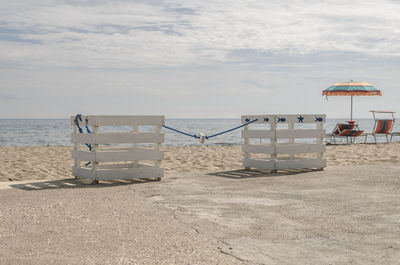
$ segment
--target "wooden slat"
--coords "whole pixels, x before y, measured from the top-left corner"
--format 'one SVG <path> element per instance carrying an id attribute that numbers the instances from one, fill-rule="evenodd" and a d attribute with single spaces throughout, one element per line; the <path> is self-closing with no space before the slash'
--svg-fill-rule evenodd
<path id="1" fill-rule="evenodd" d="M 244 144 L 242 147 L 242 151 L 246 153 L 254 153 L 267 154 L 271 154 L 275 152 L 275 147 L 271 145 L 258 145 L 248 144 Z"/>
<path id="2" fill-rule="evenodd" d="M 286 160 L 277 160 L 276 163 L 276 168 L 277 170 L 282 169 L 291 169 L 312 168 L 321 168 L 326 167 L 326 163 L 325 159 L 313 158 L 300 158 L 302 159 Z"/>
<path id="3" fill-rule="evenodd" d="M 164 116 L 156 115 L 98 115 L 90 115 L 86 116 L 81 116 L 83 121 L 79 124 L 86 125 L 85 119 L 88 118 L 88 126 L 94 126 L 96 125 L 101 126 L 131 126 L 135 125 L 140 126 L 152 125 L 155 126 L 164 124 Z M 71 116 L 71 121 L 72 125 L 76 116 Z"/>
<path id="4" fill-rule="evenodd" d="M 97 170 L 96 175 L 96 179 L 101 180 L 123 179 L 146 178 L 159 178 L 163 177 L 163 168 L 150 167 L 148 168 L 137 168 L 119 169 L 101 170 Z"/>
<path id="5" fill-rule="evenodd" d="M 268 160 L 254 159 L 250 158 L 248 159 L 244 159 L 243 162 L 243 166 L 249 168 L 253 168 L 264 169 L 273 170 L 275 169 L 273 160 Z"/>
<path id="6" fill-rule="evenodd" d="M 98 169 L 116 169 L 129 168 L 133 168 L 137 167 L 144 168 L 154 167 L 154 165 L 149 165 L 141 163 L 112 163 L 108 164 L 99 164 Z"/>
<path id="7" fill-rule="evenodd" d="M 72 158 L 82 161 L 103 162 L 125 161 L 129 161 L 152 160 L 163 160 L 164 154 L 162 151 L 145 149 L 137 149 L 139 150 L 121 151 L 98 151 L 95 156 L 95 152 L 85 151 L 72 151 Z"/>
<path id="8" fill-rule="evenodd" d="M 72 153 L 72 158 L 77 160 L 80 161 L 92 161 L 92 163 L 95 159 L 95 153 L 93 152 L 81 150 L 73 150 Z"/>
<path id="9" fill-rule="evenodd" d="M 132 150 L 134 151 L 122 152 L 98 152 L 96 155 L 96 161 L 101 162 L 125 161 L 132 161 L 137 160 L 135 161 L 146 160 L 162 160 L 165 154 L 161 151 L 155 150 Z"/>
<path id="10" fill-rule="evenodd" d="M 95 137 L 95 143 L 98 144 L 113 144 L 134 143 L 152 143 L 163 142 L 164 140 L 164 135 L 161 133 L 156 133 L 141 132 L 137 133 L 111 133 L 97 134 Z"/>
<path id="11" fill-rule="evenodd" d="M 270 139 L 275 137 L 275 131 L 271 130 L 243 130 L 242 133 L 242 138 L 249 138 L 266 139 Z"/>
<path id="12" fill-rule="evenodd" d="M 94 135 L 92 134 L 82 134 L 78 132 L 79 133 L 74 133 L 71 135 L 71 139 L 73 143 L 78 143 L 85 144 L 85 143 L 89 144 L 93 144 L 94 142 Z"/>
<path id="13" fill-rule="evenodd" d="M 325 123 L 326 121 L 326 115 L 322 114 L 308 114 L 304 115 L 300 114 L 296 115 L 287 115 L 281 114 L 283 115 L 276 115 L 276 120 L 277 124 L 287 124 L 291 123 L 295 124 L 310 123 Z"/>
<path id="14" fill-rule="evenodd" d="M 279 139 L 298 138 L 323 138 L 325 134 L 325 130 L 323 129 L 296 129 L 292 130 L 277 130 L 276 133 L 276 138 Z"/>
<path id="15" fill-rule="evenodd" d="M 244 123 L 252 120 L 257 119 L 257 121 L 251 124 L 270 124 L 274 123 L 281 124 L 296 123 L 294 124 L 309 123 L 325 123 L 326 121 L 326 115 L 324 114 L 302 114 L 292 115 L 294 114 L 287 115 L 283 114 L 271 115 L 266 114 L 268 115 L 243 115 L 240 122 Z"/>
<path id="16" fill-rule="evenodd" d="M 73 167 L 72 170 L 72 175 L 78 178 L 81 178 L 94 179 L 95 173 L 94 171 L 89 168 Z"/>
<path id="17" fill-rule="evenodd" d="M 305 143 L 303 144 L 281 144 L 276 146 L 276 153 L 279 154 L 291 154 L 310 153 L 325 152 L 326 148 L 325 144 L 309 144 Z"/>
<path id="18" fill-rule="evenodd" d="M 93 144 L 113 144 L 136 143 L 156 143 L 164 141 L 164 135 L 161 133 L 156 133 L 140 132 L 138 133 L 109 133 L 87 134 L 81 134 L 77 133 L 72 134 L 72 141 L 84 144 L 84 143 Z"/>
<path id="19" fill-rule="evenodd" d="M 275 115 L 270 115 L 266 114 L 268 115 L 243 115 L 241 118 L 241 123 L 243 124 L 250 121 L 256 120 L 258 120 L 250 124 L 268 124 L 275 123 L 276 117 L 275 119 Z"/>

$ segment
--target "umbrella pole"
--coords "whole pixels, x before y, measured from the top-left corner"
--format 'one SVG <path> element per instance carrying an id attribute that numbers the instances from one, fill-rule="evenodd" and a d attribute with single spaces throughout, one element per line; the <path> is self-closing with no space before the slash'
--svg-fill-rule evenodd
<path id="1" fill-rule="evenodd" d="M 351 96 L 351 116 L 350 121 L 354 120 L 352 119 L 353 115 L 353 96 Z"/>

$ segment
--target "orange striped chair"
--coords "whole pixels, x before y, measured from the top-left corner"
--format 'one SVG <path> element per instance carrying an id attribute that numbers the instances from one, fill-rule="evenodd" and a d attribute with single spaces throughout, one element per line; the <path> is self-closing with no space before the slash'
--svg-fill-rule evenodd
<path id="1" fill-rule="evenodd" d="M 392 131 L 395 119 L 376 119 L 375 122 L 374 128 L 372 133 L 369 133 L 365 134 L 365 142 L 366 144 L 368 135 L 372 135 L 374 137 L 375 143 L 377 143 L 376 136 L 379 135 L 385 135 L 388 143 L 391 141 L 392 135 Z M 390 137 L 391 135 L 390 139 L 389 141 L 389 135 Z"/>
<path id="2" fill-rule="evenodd" d="M 359 124 L 353 123 L 352 124 L 346 123 L 338 123 L 332 132 L 330 141 L 331 143 L 333 139 L 333 143 L 336 144 L 336 138 L 339 137 L 346 137 L 347 143 L 348 144 L 353 143 L 356 137 L 360 136 L 364 131 L 363 130 L 359 130 L 358 125 Z"/>

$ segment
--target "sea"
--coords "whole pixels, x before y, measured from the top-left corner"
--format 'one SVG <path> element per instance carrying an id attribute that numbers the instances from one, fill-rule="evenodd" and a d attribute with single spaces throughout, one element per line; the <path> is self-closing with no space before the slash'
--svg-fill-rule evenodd
<path id="1" fill-rule="evenodd" d="M 69 119 L 0 119 L 0 146 L 44 146 L 48 145 L 55 146 L 71 146 L 71 134 L 74 130 Z M 207 135 L 212 135 L 241 125 L 240 119 L 166 119 L 165 125 L 190 134 L 196 134 L 203 133 Z M 164 128 L 163 130 L 165 137 L 164 146 L 188 146 L 201 145 L 200 141 L 193 138 Z M 243 141 L 241 137 L 241 128 L 222 135 L 211 138 L 204 143 L 207 145 L 240 145 Z M 372 132 L 374 124 L 374 119 L 358 119 L 359 128 L 367 132 Z M 325 127 L 327 134 L 330 134 L 337 123 L 346 121 L 343 119 L 328 119 Z M 400 123 L 396 123 L 394 127 L 393 131 L 400 132 Z M 108 128 L 109 131 L 121 130 L 120 128 Z M 356 141 L 364 141 L 363 137 L 359 137 Z M 394 136 L 393 141 L 400 141 Z M 122 130 L 129 130 L 128 126 Z"/>

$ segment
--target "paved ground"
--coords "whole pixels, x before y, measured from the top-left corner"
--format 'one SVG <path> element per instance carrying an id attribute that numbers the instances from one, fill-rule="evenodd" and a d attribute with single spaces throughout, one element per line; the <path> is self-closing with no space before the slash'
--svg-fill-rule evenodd
<path id="1" fill-rule="evenodd" d="M 0 246 L 0 259 L 4 264 L 27 263 L 86 263 L 192 264 L 399 264 L 400 256 L 400 166 L 393 164 L 378 164 L 374 165 L 346 167 L 329 167 L 324 171 L 295 171 L 272 174 L 238 171 L 203 174 L 171 175 L 159 182 L 122 182 L 97 186 L 76 184 L 72 181 L 57 181 L 15 184 L 10 188 L 0 190 Z"/>
<path id="2" fill-rule="evenodd" d="M 198 233 L 190 224 L 179 222 L 170 211 L 155 206 L 145 201 L 136 191 L 140 183 L 129 185 L 122 183 L 115 185 L 75 185 L 73 181 L 52 181 L 39 183 L 14 185 L 12 189 L 0 189 L 0 264 L 137 264 L 237 264 L 241 263 L 237 258 L 222 253 L 219 249 L 217 240 Z"/>
<path id="3" fill-rule="evenodd" d="M 157 204 L 165 206 L 175 213 L 179 219 L 192 225 L 201 233 L 217 238 L 222 251 L 252 264 L 400 264 L 400 166 L 391 164 L 349 167 L 329 167 L 324 171 L 304 172 L 296 171 L 267 175 L 255 172 L 238 171 L 181 176 L 176 178 L 169 178 L 159 185 L 145 185 L 137 188 L 141 195 Z"/>

